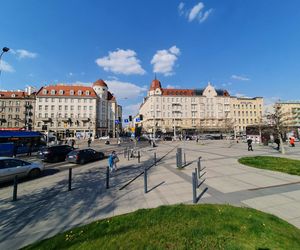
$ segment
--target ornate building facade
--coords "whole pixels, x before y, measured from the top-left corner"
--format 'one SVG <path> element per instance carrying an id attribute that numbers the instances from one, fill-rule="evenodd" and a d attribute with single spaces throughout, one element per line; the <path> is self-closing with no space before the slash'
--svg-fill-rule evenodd
<path id="1" fill-rule="evenodd" d="M 151 133 L 156 130 L 164 133 L 168 133 L 172 132 L 176 134 L 192 133 L 196 132 L 209 133 L 224 133 L 235 132 L 235 134 L 243 134 L 247 125 L 254 124 L 261 121 L 263 106 L 263 98 L 259 97 L 251 98 L 241 98 L 230 96 L 228 91 L 221 89 L 216 89 L 209 83 L 204 89 L 174 89 L 162 88 L 160 81 L 156 79 L 152 81 L 148 94 L 140 107 L 139 114 L 143 115 L 143 119 L 142 126 L 145 131 Z"/>

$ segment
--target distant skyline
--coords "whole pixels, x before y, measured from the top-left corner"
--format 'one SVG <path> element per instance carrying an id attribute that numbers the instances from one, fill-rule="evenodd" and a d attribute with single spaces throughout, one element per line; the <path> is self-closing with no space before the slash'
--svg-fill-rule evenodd
<path id="1" fill-rule="evenodd" d="M 125 115 L 134 115 L 147 92 L 155 74 L 164 87 L 185 88 L 204 88 L 209 81 L 217 88 L 227 89 L 231 95 L 252 97 L 263 96 L 267 104 L 278 99 L 285 100 L 299 100 L 300 59 L 300 34 L 299 30 L 300 18 L 300 2 L 296 0 L 283 2 L 278 0 L 231 0 L 223 1 L 217 0 L 195 1 L 140 1 L 136 0 L 118 1 L 75 0 L 65 1 L 11 0 L 1 4 L 3 9 L 0 16 L 0 47 L 8 46 L 11 50 L 3 55 L 1 66 L 0 89 L 24 89 L 27 84 L 38 88 L 44 85 L 61 83 L 70 84 L 80 83 L 89 84 L 102 78 L 119 100 L 118 101 L 124 108 Z"/>

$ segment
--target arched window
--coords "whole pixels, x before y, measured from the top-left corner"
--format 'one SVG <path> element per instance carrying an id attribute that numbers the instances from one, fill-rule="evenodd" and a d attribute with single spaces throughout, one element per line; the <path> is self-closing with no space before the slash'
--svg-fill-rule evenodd
<path id="1" fill-rule="evenodd" d="M 64 91 L 63 90 L 59 90 L 59 94 L 62 95 L 64 94 Z"/>
<path id="2" fill-rule="evenodd" d="M 78 92 L 78 95 L 82 95 L 82 91 L 80 89 Z"/>
<path id="3" fill-rule="evenodd" d="M 51 95 L 55 95 L 55 90 L 51 90 Z"/>
<path id="4" fill-rule="evenodd" d="M 47 94 L 47 90 L 45 88 L 43 91 L 43 94 Z"/>
<path id="5" fill-rule="evenodd" d="M 70 90 L 70 95 L 74 95 L 74 90 Z"/>
<path id="6" fill-rule="evenodd" d="M 87 96 L 90 95 L 90 91 L 87 90 L 86 93 Z"/>

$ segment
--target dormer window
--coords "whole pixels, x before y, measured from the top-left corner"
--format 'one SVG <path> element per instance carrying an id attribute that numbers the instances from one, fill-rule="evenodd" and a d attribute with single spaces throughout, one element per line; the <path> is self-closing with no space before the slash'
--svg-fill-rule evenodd
<path id="1" fill-rule="evenodd" d="M 70 90 L 70 95 L 74 95 L 74 90 Z"/>
<path id="2" fill-rule="evenodd" d="M 87 96 L 90 95 L 90 91 L 87 90 L 86 93 Z"/>
<path id="3" fill-rule="evenodd" d="M 43 91 L 43 94 L 47 94 L 47 90 L 45 88 Z"/>
<path id="4" fill-rule="evenodd" d="M 51 95 L 55 95 L 55 90 L 51 90 Z"/>
<path id="5" fill-rule="evenodd" d="M 11 97 L 15 97 L 15 94 L 12 94 Z"/>
<path id="6" fill-rule="evenodd" d="M 78 95 L 82 95 L 82 91 L 80 89 L 78 92 Z"/>
<path id="7" fill-rule="evenodd" d="M 59 90 L 59 95 L 63 95 L 64 93 L 64 91 L 63 90 Z"/>

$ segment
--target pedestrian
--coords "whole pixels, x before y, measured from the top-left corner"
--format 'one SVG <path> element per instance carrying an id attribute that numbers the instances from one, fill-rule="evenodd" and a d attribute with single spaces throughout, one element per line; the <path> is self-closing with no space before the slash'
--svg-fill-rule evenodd
<path id="1" fill-rule="evenodd" d="M 17 156 L 18 146 L 15 142 L 13 148 L 13 157 L 16 157 Z"/>
<path id="2" fill-rule="evenodd" d="M 91 143 L 91 138 L 89 138 L 88 141 L 88 147 L 90 147 Z"/>
<path id="3" fill-rule="evenodd" d="M 31 156 L 32 152 L 32 142 L 29 142 L 28 147 L 28 149 L 27 156 Z"/>
<path id="4" fill-rule="evenodd" d="M 119 162 L 119 159 L 115 151 L 112 151 L 112 152 L 109 157 L 108 160 L 110 171 L 111 172 L 112 172 L 115 170 L 116 172 L 117 168 L 117 162 Z"/>
<path id="5" fill-rule="evenodd" d="M 293 147 L 295 147 L 295 141 L 294 137 L 290 137 L 290 145 Z"/>
<path id="6" fill-rule="evenodd" d="M 73 138 L 71 141 L 71 145 L 73 148 L 75 144 L 75 140 Z"/>
<path id="7" fill-rule="evenodd" d="M 118 143 L 117 141 L 118 146 L 121 146 L 121 141 L 119 137 L 118 139 Z"/>
<path id="8" fill-rule="evenodd" d="M 277 148 L 276 148 L 279 152 L 280 146 L 280 140 L 281 139 L 277 138 L 273 141 L 277 144 Z"/>
<path id="9" fill-rule="evenodd" d="M 253 151 L 252 144 L 252 139 L 249 138 L 247 141 L 248 147 L 248 151 Z"/>

